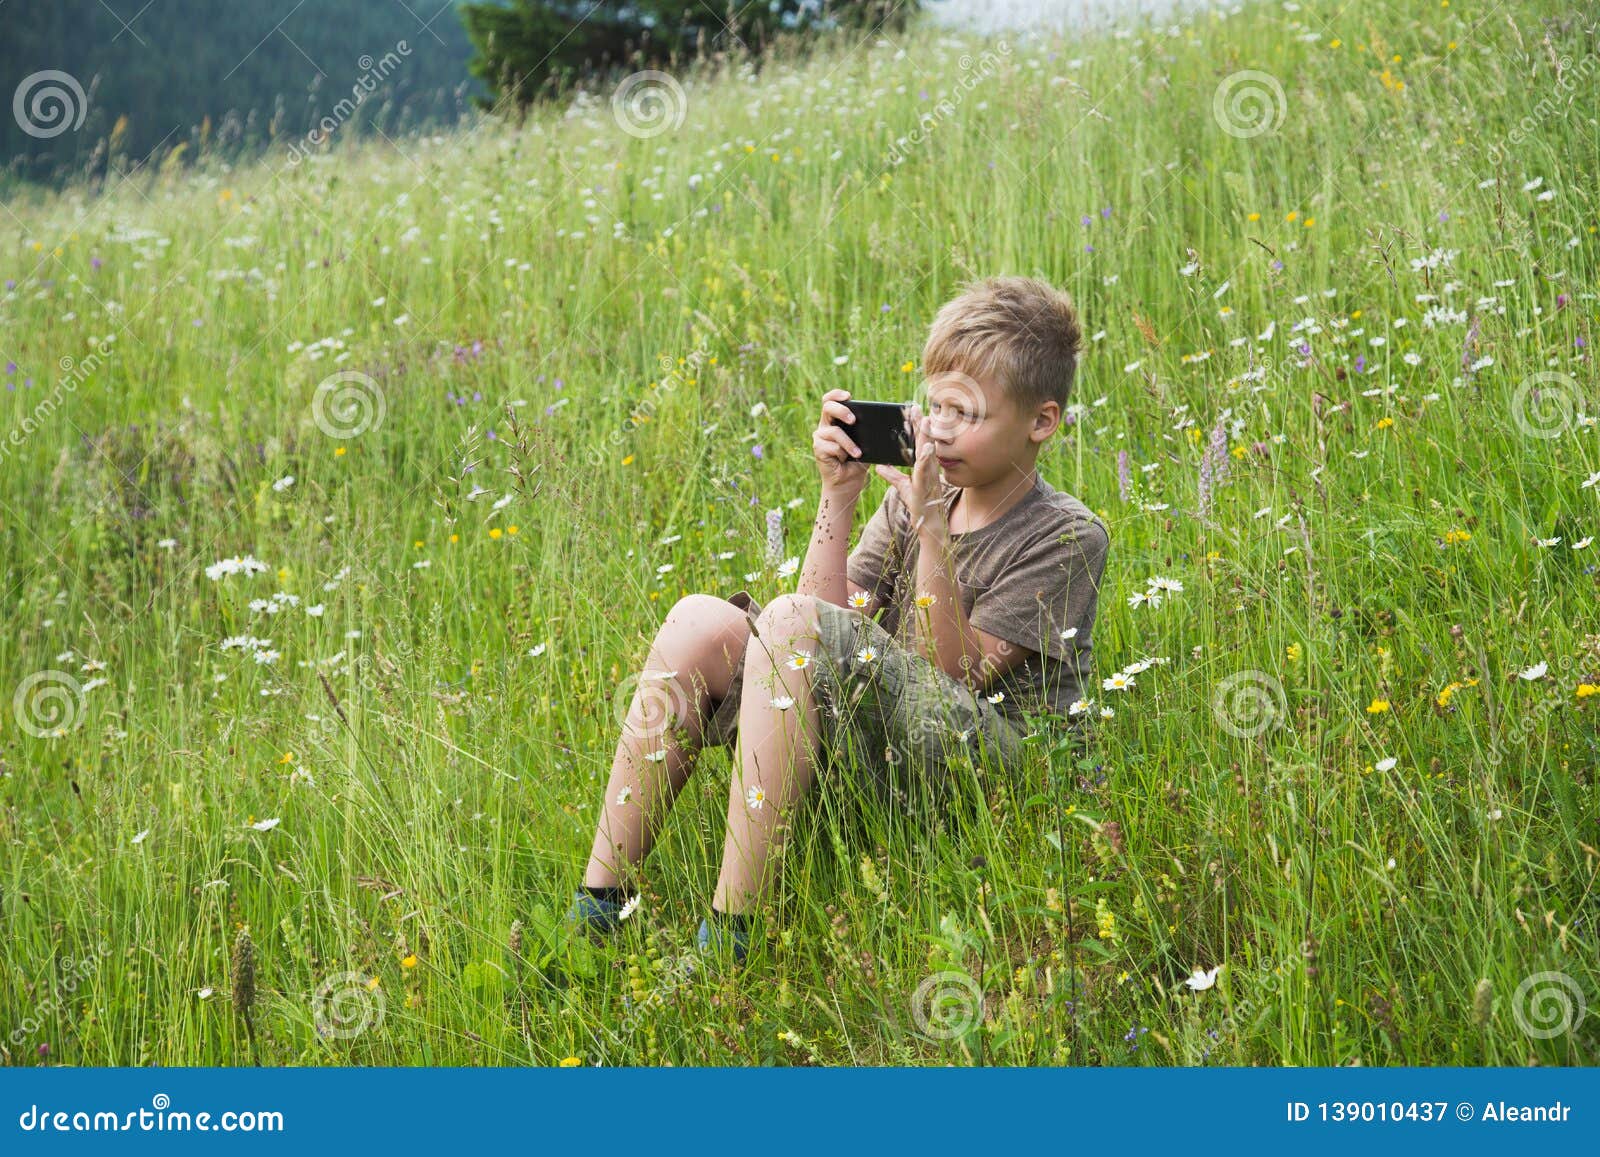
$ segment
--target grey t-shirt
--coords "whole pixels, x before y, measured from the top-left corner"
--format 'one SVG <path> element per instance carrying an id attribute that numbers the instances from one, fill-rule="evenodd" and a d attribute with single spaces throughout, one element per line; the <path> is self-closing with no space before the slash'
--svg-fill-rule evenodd
<path id="1" fill-rule="evenodd" d="M 973 627 L 1034 652 L 1026 661 L 988 682 L 983 693 L 1005 692 L 997 710 L 1022 727 L 1024 710 L 1067 715 L 1068 706 L 1080 697 L 1091 673 L 1092 634 L 1099 589 L 1109 547 L 1109 533 L 1103 522 L 1075 496 L 1055 489 L 1037 472 L 1031 492 L 993 523 L 950 537 L 962 609 Z M 882 627 L 907 647 L 913 645 L 918 543 L 896 489 L 890 487 L 847 560 L 847 577 L 879 600 Z M 961 490 L 942 481 L 940 501 L 949 512 Z"/>

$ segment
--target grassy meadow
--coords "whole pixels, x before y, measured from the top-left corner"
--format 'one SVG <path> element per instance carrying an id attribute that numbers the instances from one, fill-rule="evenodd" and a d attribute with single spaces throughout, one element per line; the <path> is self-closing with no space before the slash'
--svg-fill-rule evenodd
<path id="1" fill-rule="evenodd" d="M 514 126 L 490 119 L 426 137 L 291 150 L 239 168 L 203 156 L 98 186 L 10 196 L 0 217 L 0 575 L 0 1058 L 10 1065 L 1252 1065 L 1594 1064 L 1600 1044 L 1598 950 L 1600 394 L 1595 364 L 1600 163 L 1600 6 L 1582 3 L 1303 0 L 1200 13 L 1064 39 L 977 39 L 936 29 L 685 71 L 632 103 L 590 93 Z M 1019 777 L 970 776 L 969 800 L 930 829 L 819 797 L 798 821 L 752 966 L 730 977 L 679 976 L 718 871 L 730 754 L 708 750 L 644 868 L 640 905 L 607 949 L 567 940 L 556 923 L 581 875 L 623 713 L 654 629 L 681 594 L 792 591 L 819 494 L 808 438 L 823 390 L 911 398 L 928 321 L 969 276 L 1040 275 L 1074 293 L 1089 337 L 1071 414 L 1039 468 L 1105 517 L 1113 540 L 1096 626 L 1087 754 L 1041 718 Z"/>

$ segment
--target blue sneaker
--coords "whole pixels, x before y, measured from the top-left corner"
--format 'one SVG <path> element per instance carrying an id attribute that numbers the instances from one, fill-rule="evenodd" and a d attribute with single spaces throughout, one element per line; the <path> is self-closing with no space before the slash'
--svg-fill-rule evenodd
<path id="1" fill-rule="evenodd" d="M 580 888 L 574 895 L 573 903 L 564 917 L 564 925 L 570 929 L 594 936 L 604 936 L 615 930 L 620 922 L 621 904 L 598 897 Z"/>
<path id="2" fill-rule="evenodd" d="M 735 965 L 742 965 L 748 953 L 749 943 L 749 932 L 734 925 L 726 925 L 706 918 L 701 921 L 697 934 L 697 945 L 702 955 L 731 952 Z"/>

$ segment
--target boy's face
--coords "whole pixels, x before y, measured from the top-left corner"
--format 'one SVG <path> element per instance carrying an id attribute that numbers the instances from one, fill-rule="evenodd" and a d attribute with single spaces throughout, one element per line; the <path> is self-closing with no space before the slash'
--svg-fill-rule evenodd
<path id="1" fill-rule="evenodd" d="M 1060 406 L 1052 400 L 1023 412 L 998 382 L 983 382 L 956 370 L 929 379 L 925 411 L 930 420 L 929 430 L 944 477 L 951 485 L 963 487 L 982 486 L 1032 468 L 1040 444 L 1053 433 L 1060 421 Z"/>

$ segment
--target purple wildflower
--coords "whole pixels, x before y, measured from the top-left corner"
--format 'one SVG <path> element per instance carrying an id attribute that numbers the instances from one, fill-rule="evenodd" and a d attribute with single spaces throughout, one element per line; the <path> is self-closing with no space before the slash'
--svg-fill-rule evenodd
<path id="1" fill-rule="evenodd" d="M 762 444 L 757 443 L 752 448 L 752 455 L 759 460 L 764 460 L 764 450 Z"/>
<path id="2" fill-rule="evenodd" d="M 1354 369 L 1357 374 L 1361 374 L 1365 372 L 1366 364 L 1364 354 L 1358 354 L 1355 360 Z"/>

